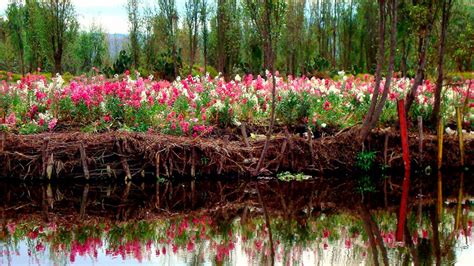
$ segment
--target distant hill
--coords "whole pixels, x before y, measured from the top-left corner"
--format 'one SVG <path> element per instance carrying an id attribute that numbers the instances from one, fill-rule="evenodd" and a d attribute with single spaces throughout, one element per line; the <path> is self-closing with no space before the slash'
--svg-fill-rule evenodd
<path id="1" fill-rule="evenodd" d="M 121 50 L 126 49 L 129 42 L 128 34 L 107 34 L 107 39 L 109 50 L 110 59 L 115 60 Z"/>

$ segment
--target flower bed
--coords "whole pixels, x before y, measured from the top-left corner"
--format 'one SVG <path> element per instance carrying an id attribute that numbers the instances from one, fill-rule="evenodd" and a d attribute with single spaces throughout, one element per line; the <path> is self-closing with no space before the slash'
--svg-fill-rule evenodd
<path id="1" fill-rule="evenodd" d="M 319 173 L 330 171 L 353 171 L 354 161 L 360 148 L 355 140 L 358 129 L 350 127 L 361 121 L 368 108 L 374 84 L 373 78 L 367 75 L 363 77 L 341 76 L 334 80 L 299 78 L 277 78 L 277 102 L 276 109 L 277 127 L 261 173 L 253 173 L 263 146 L 263 136 L 270 117 L 271 82 L 259 76 L 254 79 L 251 75 L 228 82 L 207 77 L 190 77 L 172 82 L 156 81 L 151 77 L 132 80 L 128 74 L 122 79 L 107 80 L 100 76 L 89 78 L 81 75 L 66 85 L 58 74 L 49 84 L 43 76 L 28 75 L 16 84 L 3 83 L 0 89 L 0 168 L 2 176 L 28 177 L 77 176 L 91 177 L 120 176 L 129 179 L 135 176 L 202 176 L 206 175 L 251 176 L 258 174 L 275 174 L 280 171 Z M 394 127 L 381 133 L 374 132 L 369 144 L 374 151 L 383 151 L 385 134 L 391 135 L 387 149 L 389 162 L 384 162 L 383 152 L 377 153 L 377 161 L 396 167 L 401 165 L 398 132 Z M 454 106 L 467 103 L 466 98 L 474 84 L 469 79 L 445 90 L 443 111 L 445 120 L 454 120 Z M 396 100 L 404 95 L 414 80 L 395 78 L 381 120 L 381 124 L 396 125 Z M 429 117 L 432 105 L 433 84 L 426 80 L 420 88 L 413 110 L 414 114 Z M 445 167 L 459 167 L 457 139 L 450 136 L 445 143 Z M 436 139 L 433 135 L 425 134 L 424 162 L 435 162 Z M 472 133 L 466 139 L 466 166 L 472 165 Z M 473 116 L 471 109 L 464 117 L 464 128 L 469 129 Z M 302 137 L 309 126 L 317 139 L 313 140 Z M 418 151 L 417 135 L 411 134 L 412 151 Z M 300 136 L 292 134 L 300 127 Z M 243 122 L 248 126 L 238 129 Z"/>
<path id="2" fill-rule="evenodd" d="M 217 134 L 222 129 L 238 126 L 243 122 L 249 125 L 263 126 L 268 124 L 270 111 L 272 79 L 249 75 L 227 82 L 220 78 L 213 79 L 208 77 L 189 77 L 171 82 L 162 80 L 154 81 L 153 77 L 133 79 L 127 74 L 121 79 L 108 80 L 101 76 L 88 77 L 80 76 L 66 84 L 59 75 L 50 82 L 40 75 L 28 75 L 14 84 L 4 81 L 0 88 L 0 130 L 25 134 L 29 134 L 47 131 L 63 131 L 80 130 L 86 132 L 101 132 L 115 130 L 161 133 L 196 137 Z M 354 125 L 362 120 L 370 104 L 371 94 L 375 85 L 373 77 L 366 75 L 362 77 L 340 76 L 333 80 L 284 77 L 277 77 L 277 95 L 276 116 L 278 125 L 292 126 L 308 124 L 316 130 L 329 126 L 333 128 L 343 128 Z M 472 93 L 474 86 L 474 81 L 466 80 L 454 84 L 446 89 L 443 95 L 443 112 L 445 120 L 454 120 L 454 106 L 464 104 L 470 87 Z M 403 78 L 395 78 L 392 82 L 385 110 L 381 118 L 381 123 L 391 123 L 397 120 L 396 113 L 396 99 L 404 97 L 414 80 Z M 434 84 L 427 80 L 419 88 L 415 104 L 412 110 L 414 114 L 429 117 L 433 103 Z M 468 129 L 474 116 L 471 111 L 463 118 Z"/>

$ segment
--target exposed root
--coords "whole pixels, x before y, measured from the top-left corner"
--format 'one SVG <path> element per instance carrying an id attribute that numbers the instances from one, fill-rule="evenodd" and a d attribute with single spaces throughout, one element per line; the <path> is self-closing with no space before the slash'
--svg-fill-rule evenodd
<path id="1" fill-rule="evenodd" d="M 74 132 L 70 133 L 47 133 L 35 135 L 24 135 L 6 134 L 0 153 L 0 173 L 4 176 L 30 178 L 45 177 L 51 175 L 58 178 L 83 177 L 97 178 L 118 177 L 129 179 L 139 174 L 158 177 L 163 174 L 167 177 L 180 176 L 235 176 L 246 177 L 250 176 L 264 145 L 265 140 L 248 140 L 249 146 L 239 140 L 229 140 L 229 137 L 217 138 L 191 138 L 157 134 L 116 132 L 93 134 Z M 357 128 L 352 128 L 345 131 L 341 131 L 334 135 L 310 140 L 291 134 L 286 130 L 272 137 L 266 158 L 262 165 L 268 173 L 274 174 L 280 171 L 303 172 L 314 173 L 316 168 L 319 173 L 335 171 L 353 172 L 356 157 L 360 150 L 360 146 L 356 140 Z M 370 140 L 371 150 L 377 151 L 377 162 L 387 164 L 394 168 L 402 166 L 400 140 L 396 131 L 373 131 Z M 444 143 L 445 147 L 444 166 L 454 168 L 459 166 L 459 146 L 455 136 L 446 136 Z M 436 162 L 436 136 L 425 134 L 423 142 L 423 162 Z M 470 138 L 465 140 L 465 166 L 473 165 L 474 142 Z M 419 158 L 418 149 L 419 142 L 416 134 L 412 134 L 409 141 L 413 164 L 418 163 L 414 159 Z"/>

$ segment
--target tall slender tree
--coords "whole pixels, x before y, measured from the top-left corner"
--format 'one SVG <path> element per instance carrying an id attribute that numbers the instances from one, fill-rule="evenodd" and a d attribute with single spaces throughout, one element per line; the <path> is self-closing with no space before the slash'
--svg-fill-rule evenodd
<path id="1" fill-rule="evenodd" d="M 189 43 L 189 74 L 191 74 L 195 59 L 198 42 L 199 15 L 201 6 L 200 0 L 187 0 L 185 4 L 186 14 L 186 24 L 188 29 Z"/>
<path id="2" fill-rule="evenodd" d="M 139 43 L 140 27 L 141 24 L 139 10 L 140 0 L 128 0 L 126 7 L 128 15 L 129 25 L 129 34 L 130 44 L 132 59 L 132 68 L 138 69 L 140 62 L 139 63 L 140 56 L 140 52 L 141 48 Z"/>
<path id="3" fill-rule="evenodd" d="M 175 0 L 158 0 L 158 6 L 160 13 L 165 22 L 165 32 L 167 43 L 168 49 L 171 51 L 173 59 L 173 67 L 174 71 L 173 75 L 176 76 L 178 72 L 177 47 L 177 43 L 176 43 L 178 27 L 177 28 L 179 18 L 178 13 L 176 9 L 176 4 Z"/>
<path id="4" fill-rule="evenodd" d="M 438 74 L 436 83 L 435 94 L 435 98 L 433 111 L 432 116 L 432 122 L 435 126 L 439 119 L 440 108 L 441 104 L 441 93 L 443 84 L 444 76 L 444 58 L 445 54 L 446 38 L 449 20 L 451 9 L 453 5 L 453 0 L 442 0 L 441 20 L 440 35 L 438 51 L 438 68 L 437 66 Z"/>
<path id="5" fill-rule="evenodd" d="M 24 11 L 23 4 L 19 1 L 15 0 L 10 2 L 8 6 L 6 11 L 7 19 L 8 23 L 7 23 L 14 47 L 19 57 L 20 63 L 20 69 L 23 76 L 25 73 L 25 62 L 24 58 L 25 50 L 25 34 L 24 15 Z"/>
<path id="6" fill-rule="evenodd" d="M 44 32 L 49 43 L 50 55 L 54 64 L 54 72 L 58 73 L 62 73 L 62 61 L 64 52 L 73 41 L 78 29 L 78 24 L 74 6 L 71 0 L 45 0 L 41 2 L 44 13 L 45 27 Z"/>
<path id="7" fill-rule="evenodd" d="M 425 1 L 421 0 L 419 1 L 415 1 L 417 10 L 417 21 L 419 21 L 418 30 L 418 60 L 416 73 L 413 84 L 411 88 L 406 97 L 405 109 L 408 114 L 412 105 L 415 99 L 418 88 L 422 83 L 425 76 L 425 71 L 427 59 L 428 48 L 434 21 L 438 12 L 438 5 L 434 2 L 436 1 L 428 0 Z"/>
<path id="8" fill-rule="evenodd" d="M 381 98 L 379 100 L 379 90 L 381 79 L 381 73 L 380 71 L 382 67 L 379 61 L 377 68 L 378 72 L 376 88 L 374 90 L 371 102 L 371 107 L 364 121 L 363 127 L 360 134 L 361 140 L 364 141 L 367 137 L 371 130 L 376 124 L 384 108 L 391 82 L 391 79 L 393 74 L 397 40 L 397 9 L 398 5 L 397 0 L 389 0 L 388 8 L 391 22 L 390 37 L 390 49 L 389 64 L 387 73 Z M 386 4 L 384 0 L 379 0 L 380 10 L 380 17 L 382 18 L 386 15 L 385 6 Z M 381 39 L 379 44 L 379 48 L 383 48 L 384 36 L 384 29 L 381 28 L 385 26 L 379 25 L 381 31 L 380 35 Z M 383 62 L 383 49 L 380 49 L 379 54 L 379 60 Z M 381 23 L 386 23 L 381 20 Z"/>
<path id="9" fill-rule="evenodd" d="M 208 20 L 208 15 L 209 13 L 208 4 L 207 0 L 201 0 L 200 13 L 200 23 L 202 31 L 202 40 L 203 54 L 203 58 L 204 72 L 208 71 L 207 70 L 207 65 L 208 35 L 208 24 L 207 26 Z"/>

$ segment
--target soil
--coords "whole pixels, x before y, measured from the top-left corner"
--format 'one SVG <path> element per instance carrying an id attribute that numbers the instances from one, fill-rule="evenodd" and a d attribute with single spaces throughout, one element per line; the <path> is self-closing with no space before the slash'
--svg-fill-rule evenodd
<path id="1" fill-rule="evenodd" d="M 30 135 L 4 134 L 0 139 L 0 176 L 24 179 L 44 179 L 48 178 L 69 179 L 74 178 L 85 179 L 115 179 L 149 177 L 175 177 L 179 176 L 202 177 L 253 177 L 257 162 L 265 142 L 264 136 L 248 137 L 248 147 L 240 134 L 224 134 L 219 137 L 199 138 L 173 136 L 156 133 L 109 132 L 103 133 L 61 132 Z M 310 141 L 307 137 L 281 130 L 272 137 L 263 167 L 258 175 L 271 176 L 283 171 L 320 176 L 339 172 L 354 173 L 357 154 L 361 151 L 361 146 L 357 139 L 358 128 L 351 128 L 328 135 L 320 134 Z M 390 128 L 383 130 L 374 130 L 363 148 L 376 152 L 376 160 L 379 165 L 385 165 L 394 171 L 403 169 L 399 132 Z M 419 135 L 413 132 L 409 136 L 410 152 L 412 168 L 424 168 L 429 165 L 436 170 L 437 153 L 437 140 L 435 135 L 425 133 L 423 137 L 423 152 L 419 153 Z M 461 169 L 459 143 L 456 135 L 445 135 L 443 147 L 443 169 Z M 474 143 L 471 133 L 464 136 L 465 167 L 471 167 L 474 163 Z M 386 134 L 389 140 L 385 149 Z"/>

